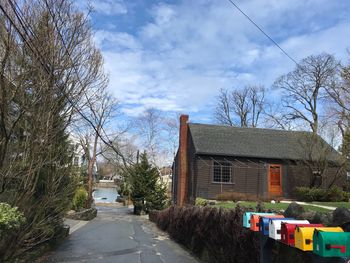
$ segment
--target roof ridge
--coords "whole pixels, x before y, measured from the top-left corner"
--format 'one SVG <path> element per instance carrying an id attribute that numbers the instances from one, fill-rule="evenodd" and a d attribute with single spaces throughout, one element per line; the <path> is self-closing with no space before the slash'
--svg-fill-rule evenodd
<path id="1" fill-rule="evenodd" d="M 265 128 L 255 127 L 244 127 L 232 126 L 216 124 L 207 124 L 192 122 L 187 123 L 190 125 L 201 125 L 206 126 L 219 127 L 231 129 L 235 129 L 240 130 L 238 129 L 247 130 L 258 130 L 273 131 L 291 133 L 312 133 L 311 131 L 307 131 L 291 130 L 276 129 L 272 128 L 268 128 L 264 127 Z"/>

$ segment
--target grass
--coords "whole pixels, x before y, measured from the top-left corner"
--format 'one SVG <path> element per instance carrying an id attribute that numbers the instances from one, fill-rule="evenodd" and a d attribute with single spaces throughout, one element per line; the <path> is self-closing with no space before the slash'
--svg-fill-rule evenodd
<path id="1" fill-rule="evenodd" d="M 350 202 L 311 202 L 314 204 L 322 205 L 326 206 L 337 207 L 344 207 L 348 209 L 350 209 Z"/>
<path id="2" fill-rule="evenodd" d="M 273 204 L 269 202 L 264 202 L 263 204 L 265 209 L 280 210 L 286 210 L 289 204 L 283 203 L 277 203 Z M 302 205 L 306 211 L 326 212 L 329 212 L 330 210 L 322 208 L 309 205 Z M 215 205 L 216 207 L 220 207 L 230 209 L 234 208 L 236 205 L 236 203 L 230 202 L 220 202 Z M 242 201 L 240 202 L 239 202 L 241 206 L 254 208 L 257 206 L 257 202 L 252 202 Z"/>

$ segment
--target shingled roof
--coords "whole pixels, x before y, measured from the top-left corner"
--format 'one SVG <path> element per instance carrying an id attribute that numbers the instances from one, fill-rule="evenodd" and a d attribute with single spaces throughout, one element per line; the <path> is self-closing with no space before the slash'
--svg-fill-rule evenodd
<path id="1" fill-rule="evenodd" d="M 233 127 L 203 124 L 189 123 L 189 129 L 193 139 L 196 154 L 211 155 L 232 156 L 250 158 L 279 159 L 290 160 L 298 160 L 302 159 L 306 151 L 303 147 L 302 140 L 306 138 L 306 135 L 312 135 L 308 132 L 276 130 L 270 129 Z M 333 162 L 338 158 L 339 154 L 319 137 L 322 142 L 329 147 L 330 158 Z"/>

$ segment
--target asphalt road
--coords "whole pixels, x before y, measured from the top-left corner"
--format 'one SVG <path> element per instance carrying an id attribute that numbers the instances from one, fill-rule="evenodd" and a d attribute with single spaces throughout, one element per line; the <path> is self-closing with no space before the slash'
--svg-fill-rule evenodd
<path id="1" fill-rule="evenodd" d="M 196 258 L 189 254 L 189 252 L 170 239 L 165 233 L 157 229 L 155 225 L 148 220 L 146 216 L 133 216 L 128 208 L 120 207 L 106 207 L 98 206 L 98 216 L 94 219 L 73 232 L 67 240 L 46 258 L 45 262 L 90 262 L 107 263 L 111 262 L 142 263 L 156 263 L 160 262 L 171 263 L 199 262 Z"/>

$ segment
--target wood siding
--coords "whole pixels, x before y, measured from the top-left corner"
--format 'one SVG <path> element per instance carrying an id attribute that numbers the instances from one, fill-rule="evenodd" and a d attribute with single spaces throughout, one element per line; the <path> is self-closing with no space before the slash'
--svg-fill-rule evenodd
<path id="1" fill-rule="evenodd" d="M 257 197 L 265 197 L 267 194 L 267 167 L 257 161 L 249 162 L 242 159 L 238 159 L 230 157 L 204 156 L 196 156 L 195 160 L 196 172 L 194 175 L 196 183 L 196 189 L 197 197 L 212 199 L 216 198 L 218 194 L 228 192 L 235 192 L 251 194 Z M 232 183 L 221 183 L 213 182 L 213 166 L 214 160 L 221 161 L 229 161 L 232 165 Z"/>
<path id="2" fill-rule="evenodd" d="M 194 176 L 196 182 L 195 193 L 193 193 L 192 198 L 199 197 L 211 199 L 215 199 L 219 193 L 234 192 L 249 194 L 258 197 L 265 198 L 269 198 L 268 187 L 268 164 L 280 164 L 282 168 L 282 197 L 294 197 L 294 188 L 298 186 L 309 186 L 310 171 L 303 165 L 288 161 L 263 159 L 249 159 L 228 157 L 212 156 L 197 156 L 190 162 L 194 162 L 195 172 L 189 173 L 189 176 Z M 233 184 L 224 183 L 222 184 L 213 182 L 213 160 L 232 161 L 233 180 Z M 334 177 L 338 168 L 334 167 L 330 167 L 327 171 L 326 175 L 322 182 L 322 187 L 327 188 Z M 339 176 L 334 185 L 342 187 L 346 181 L 346 176 L 344 173 Z"/>

